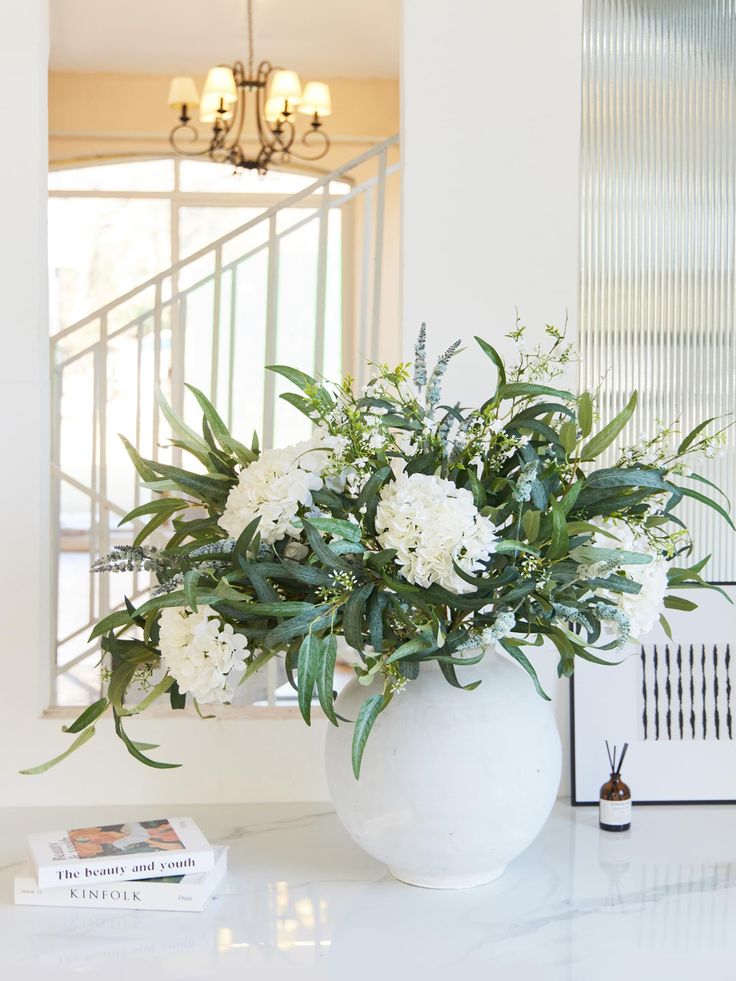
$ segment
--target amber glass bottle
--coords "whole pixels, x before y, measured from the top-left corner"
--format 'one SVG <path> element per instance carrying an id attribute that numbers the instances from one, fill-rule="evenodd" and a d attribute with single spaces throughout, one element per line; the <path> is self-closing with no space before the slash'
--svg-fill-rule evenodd
<path id="1" fill-rule="evenodd" d="M 614 832 L 627 831 L 631 825 L 631 811 L 632 805 L 630 788 L 621 779 L 619 772 L 614 771 L 610 775 L 610 779 L 600 788 L 599 813 L 599 825 L 602 830 Z"/>
<path id="2" fill-rule="evenodd" d="M 631 809 L 632 805 L 630 788 L 621 780 L 621 770 L 628 748 L 628 742 L 624 743 L 621 753 L 617 759 L 617 748 L 614 744 L 613 753 L 606 739 L 606 747 L 610 768 L 610 779 L 600 788 L 599 803 L 599 825 L 602 830 L 614 832 L 620 832 L 628 830 L 631 824 Z"/>

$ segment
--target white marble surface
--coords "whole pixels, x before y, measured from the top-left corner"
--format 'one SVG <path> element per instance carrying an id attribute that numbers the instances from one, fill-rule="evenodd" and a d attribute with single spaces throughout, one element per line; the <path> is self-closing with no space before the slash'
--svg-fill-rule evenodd
<path id="1" fill-rule="evenodd" d="M 561 801 L 537 841 L 494 884 L 460 892 L 427 891 L 398 883 L 350 841 L 327 804 L 234 805 L 177 807 L 177 813 L 192 813 L 212 840 L 230 844 L 230 870 L 226 883 L 204 913 L 162 913 L 26 908 L 12 906 L 12 878 L 23 858 L 25 834 L 31 831 L 141 817 L 140 808 L 0 810 L 0 978 L 4 981 L 60 981 L 103 978 L 107 981 L 241 981 L 404 979 L 463 981 L 538 981 L 648 981 L 702 978 L 715 981 L 736 978 L 736 809 L 721 806 L 636 808 L 631 832 L 620 836 L 598 832 L 595 809 L 572 809 Z M 161 816 L 155 807 L 145 816 Z"/>

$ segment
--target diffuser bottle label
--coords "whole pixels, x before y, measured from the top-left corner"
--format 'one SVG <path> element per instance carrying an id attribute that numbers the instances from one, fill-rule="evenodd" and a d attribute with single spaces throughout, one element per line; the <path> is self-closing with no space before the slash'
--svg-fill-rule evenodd
<path id="1" fill-rule="evenodd" d="M 629 824 L 631 821 L 631 810 L 632 804 L 631 800 L 613 801 L 601 799 L 599 803 L 600 807 L 600 822 L 607 825 L 618 826 Z"/>

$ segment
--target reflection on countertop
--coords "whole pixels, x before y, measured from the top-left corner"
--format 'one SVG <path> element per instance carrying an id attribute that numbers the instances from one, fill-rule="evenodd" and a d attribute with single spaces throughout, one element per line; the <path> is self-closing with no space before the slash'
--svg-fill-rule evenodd
<path id="1" fill-rule="evenodd" d="M 494 884 L 461 892 L 429 891 L 400 884 L 349 840 L 328 804 L 257 804 L 175 807 L 178 813 L 191 813 L 214 842 L 230 844 L 230 869 L 226 881 L 204 913 L 124 912 L 13 907 L 12 879 L 24 857 L 24 838 L 29 831 L 142 816 L 140 807 L 3 810 L 0 846 L 0 977 L 9 981 L 55 981 L 105 977 L 106 981 L 204 981 L 208 979 L 371 981 L 415 977 L 464 981 L 511 978 L 515 981 L 595 981 L 706 977 L 711 981 L 736 978 L 736 811 L 726 806 L 636 807 L 630 833 L 600 833 L 595 809 L 574 809 L 560 801 L 539 838 Z M 144 808 L 153 817 L 172 808 Z"/>

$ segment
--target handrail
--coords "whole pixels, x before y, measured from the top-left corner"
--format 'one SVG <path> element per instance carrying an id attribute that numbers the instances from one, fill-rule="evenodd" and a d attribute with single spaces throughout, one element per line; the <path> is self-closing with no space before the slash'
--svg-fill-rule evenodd
<path id="1" fill-rule="evenodd" d="M 155 286 L 173 275 L 186 266 L 223 247 L 226 243 L 259 224 L 270 219 L 283 209 L 293 206 L 357 167 L 382 154 L 390 147 L 398 144 L 400 137 L 396 134 L 379 144 L 320 178 L 312 184 L 269 208 L 261 214 L 215 240 L 196 252 L 180 260 L 89 314 L 80 320 L 58 332 L 50 338 L 52 348 L 66 337 L 103 316 L 111 310 L 123 304 L 145 290 Z"/>

